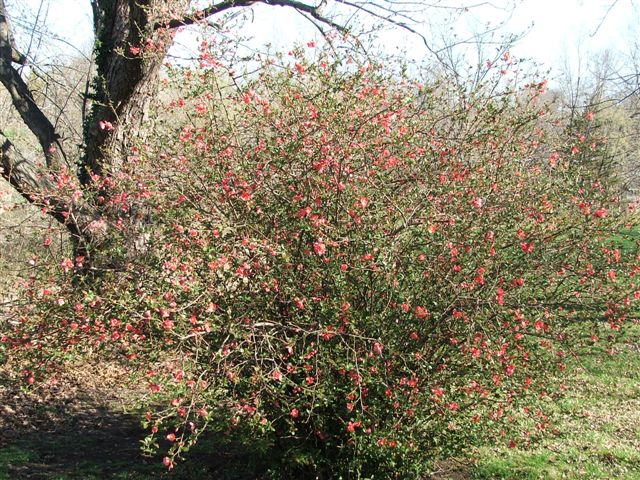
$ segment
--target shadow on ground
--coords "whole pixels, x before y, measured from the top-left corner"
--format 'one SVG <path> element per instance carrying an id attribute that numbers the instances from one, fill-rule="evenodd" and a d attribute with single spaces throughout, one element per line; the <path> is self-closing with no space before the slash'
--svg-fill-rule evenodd
<path id="1" fill-rule="evenodd" d="M 246 445 L 234 445 L 212 437 L 203 438 L 189 454 L 188 461 L 179 464 L 169 473 L 162 464 L 161 456 L 146 457 L 141 454 L 140 441 L 147 433 L 141 428 L 138 415 L 123 413 L 122 405 L 130 404 L 136 388 L 125 387 L 119 371 L 114 367 L 83 365 L 80 371 L 66 371 L 54 385 L 41 385 L 24 389 L 24 379 L 16 378 L 0 366 L 0 480 L 101 480 L 105 479 L 134 480 L 150 479 L 185 480 L 252 480 L 260 477 L 261 464 Z"/>
<path id="2" fill-rule="evenodd" d="M 229 442 L 229 438 L 209 436 L 201 439 L 188 455 L 188 461 L 179 464 L 169 473 L 162 464 L 161 456 L 145 457 L 141 454 L 140 441 L 145 435 L 137 415 L 124 413 L 123 405 L 131 404 L 132 397 L 137 393 L 135 389 L 125 385 L 116 367 L 81 365 L 78 371 L 68 370 L 55 384 L 24 388 L 24 379 L 16 378 L 0 366 L 0 480 L 132 480 L 155 479 L 178 480 L 255 480 L 261 478 L 270 460 L 255 442 L 250 445 Z M 467 465 L 450 461 L 438 465 L 432 480 L 469 479 Z"/>
<path id="3" fill-rule="evenodd" d="M 118 396 L 109 394 L 113 371 L 108 375 L 105 384 L 96 385 L 95 379 L 80 381 L 73 375 L 67 375 L 53 385 L 44 385 L 26 390 L 23 383 L 4 370 L 0 374 L 0 479 L 53 479 L 57 480 L 74 479 L 117 479 L 155 478 L 164 472 L 158 460 L 141 457 L 138 441 L 145 435 L 136 416 L 118 412 L 114 407 Z M 129 472 L 132 465 L 136 465 L 136 472 Z"/>
<path id="4" fill-rule="evenodd" d="M 44 430 L 31 427 L 10 429 L 3 431 L 0 452 L 0 478 L 13 479 L 76 479 L 145 478 L 142 473 L 147 473 L 147 479 L 162 474 L 157 459 L 146 459 L 140 455 L 139 440 L 143 433 L 134 417 L 109 411 L 105 408 L 97 407 L 84 411 L 56 412 L 62 415 L 68 412 L 69 416 L 64 422 Z M 136 465 L 136 472 L 129 472 L 132 465 Z"/>

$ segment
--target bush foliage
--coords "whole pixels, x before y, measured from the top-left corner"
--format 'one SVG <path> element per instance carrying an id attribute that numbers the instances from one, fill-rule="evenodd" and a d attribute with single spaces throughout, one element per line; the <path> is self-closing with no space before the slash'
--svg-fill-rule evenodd
<path id="1" fill-rule="evenodd" d="M 169 467 L 206 429 L 261 446 L 267 460 L 264 475 L 270 478 L 417 478 L 429 471 L 434 457 L 454 454 L 480 438 L 508 444 L 525 444 L 549 426 L 543 406 L 555 398 L 566 357 L 577 343 L 589 343 L 616 332 L 633 311 L 637 262 L 635 245 L 620 249 L 621 232 L 632 223 L 632 213 L 617 203 L 616 193 L 581 165 L 607 147 L 600 140 L 568 133 L 542 100 L 546 82 L 538 81 L 522 86 L 506 80 L 505 71 L 517 68 L 508 57 L 487 71 L 484 83 L 471 89 L 445 79 L 422 85 L 392 68 L 347 57 L 311 44 L 260 64 L 252 78 L 237 84 L 229 80 L 234 74 L 205 43 L 199 69 L 172 67 L 166 84 L 177 86 L 161 117 L 167 119 L 129 158 L 125 170 L 93 181 L 101 183 L 105 215 L 95 228 L 113 227 L 111 240 L 96 247 L 109 261 L 93 271 L 80 273 L 84 259 L 62 259 L 53 271 L 36 270 L 23 289 L 29 301 L 2 339 L 6 347 L 51 368 L 74 348 L 121 356 L 150 388 L 144 422 L 150 430 L 145 447 L 169 443 L 164 463 Z M 145 246 L 133 256 L 128 245 L 141 237 Z M 39 373 L 32 367 L 24 375 L 29 382 Z"/>

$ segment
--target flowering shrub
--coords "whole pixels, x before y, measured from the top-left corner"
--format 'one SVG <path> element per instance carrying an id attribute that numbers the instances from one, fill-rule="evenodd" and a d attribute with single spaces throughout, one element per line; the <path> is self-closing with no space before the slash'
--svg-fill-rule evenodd
<path id="1" fill-rule="evenodd" d="M 130 156 L 127 170 L 100 181 L 108 191 L 109 221 L 120 235 L 104 246 L 115 267 L 79 278 L 72 273 L 80 260 L 63 259 L 56 277 L 32 280 L 25 293 L 35 299 L 3 341 L 12 348 L 49 356 L 80 346 L 119 352 L 143 373 L 149 388 L 146 447 L 152 449 L 161 438 L 170 445 L 163 462 L 169 467 L 207 429 L 261 443 L 270 460 L 268 469 L 272 478 L 419 478 L 439 453 L 453 454 L 480 437 L 513 444 L 527 442 L 548 426 L 543 404 L 555 398 L 557 374 L 565 368 L 565 357 L 580 341 L 593 342 L 622 326 L 640 293 L 635 293 L 636 253 L 618 248 L 619 232 L 630 220 L 606 186 L 581 174 L 581 165 L 569 160 L 573 138 L 564 139 L 540 99 L 545 83 L 496 90 L 488 84 L 466 93 L 446 82 L 421 86 L 377 65 L 344 59 L 311 46 L 290 53 L 290 66 L 281 59 L 266 61 L 255 78 L 235 87 L 225 80 L 229 72 L 204 48 L 202 69 L 173 69 L 168 84 L 180 85 L 180 96 L 172 99 L 164 116 L 172 120 Z M 137 212 L 145 212 L 148 242 L 137 259 L 122 254 L 123 241 L 142 225 Z"/>

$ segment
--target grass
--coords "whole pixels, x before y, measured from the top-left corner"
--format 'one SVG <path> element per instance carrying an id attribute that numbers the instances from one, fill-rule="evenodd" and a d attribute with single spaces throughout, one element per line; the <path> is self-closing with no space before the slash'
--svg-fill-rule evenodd
<path id="1" fill-rule="evenodd" d="M 466 478 L 482 480 L 497 479 L 523 480 L 552 479 L 640 479 L 640 329 L 636 325 L 616 347 L 616 355 L 604 351 L 594 352 L 583 356 L 570 366 L 575 370 L 569 379 L 567 396 L 559 401 L 554 412 L 557 430 L 556 436 L 550 436 L 539 444 L 529 448 L 482 447 L 476 453 L 477 462 L 467 471 Z"/>
<path id="2" fill-rule="evenodd" d="M 33 460 L 33 453 L 28 449 L 13 446 L 9 446 L 0 450 L 0 480 L 10 480 L 12 477 L 12 470 L 14 466 L 27 464 Z"/>

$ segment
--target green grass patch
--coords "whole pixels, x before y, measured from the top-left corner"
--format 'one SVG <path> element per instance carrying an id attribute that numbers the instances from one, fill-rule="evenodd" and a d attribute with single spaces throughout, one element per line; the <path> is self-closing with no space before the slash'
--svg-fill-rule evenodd
<path id="1" fill-rule="evenodd" d="M 12 474 L 11 469 L 15 466 L 21 466 L 29 463 L 33 457 L 33 453 L 27 449 L 12 446 L 0 449 L 0 480 L 11 480 L 15 478 Z"/>
<path id="2" fill-rule="evenodd" d="M 640 479 L 640 325 L 632 326 L 614 347 L 615 354 L 611 355 L 607 349 L 597 349 L 581 355 L 571 362 L 566 396 L 557 402 L 552 412 L 557 431 L 535 445 L 510 449 L 505 446 L 487 446 L 477 449 L 474 456 L 477 460 L 466 474 L 467 478 L 482 480 L 497 479 L 521 480 L 546 479 Z"/>
<path id="3" fill-rule="evenodd" d="M 622 252 L 627 253 L 634 252 L 637 250 L 638 242 L 640 242 L 640 226 L 632 228 L 619 230 L 618 234 L 611 237 L 611 241 L 618 246 Z"/>

